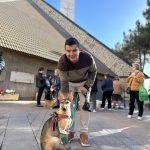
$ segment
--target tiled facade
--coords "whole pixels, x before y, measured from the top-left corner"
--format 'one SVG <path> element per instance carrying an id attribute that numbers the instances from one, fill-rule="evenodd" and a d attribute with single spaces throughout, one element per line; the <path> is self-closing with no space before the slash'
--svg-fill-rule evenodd
<path id="1" fill-rule="evenodd" d="M 127 76 L 130 72 L 130 66 L 125 62 L 117 56 L 106 46 L 96 39 L 91 36 L 91 35 L 74 23 L 67 18 L 62 15 L 54 9 L 42 1 L 40 0 L 31 0 L 34 2 L 46 13 L 51 17 L 61 26 L 69 33 L 74 37 L 76 37 L 85 48 L 86 48 L 97 58 L 105 65 L 111 70 L 120 76 Z"/>
<path id="2" fill-rule="evenodd" d="M 73 36 L 77 38 L 81 44 L 81 48 L 93 54 L 95 61 L 97 65 L 99 75 L 99 79 L 102 80 L 104 72 L 109 72 L 111 76 L 115 76 L 116 74 L 120 76 L 127 76 L 130 70 L 130 66 L 123 61 L 119 58 L 106 46 L 77 25 L 45 2 L 40 0 L 18 0 L 16 1 L 4 1 L 3 4 L 0 0 L 0 50 L 2 49 L 4 52 L 4 56 L 6 63 L 6 67 L 5 78 L 0 81 L 0 87 L 5 88 L 11 88 L 16 90 L 20 95 L 20 99 L 33 99 L 35 92 L 35 83 L 24 83 L 14 82 L 10 81 L 10 77 L 12 72 L 13 71 L 17 73 L 21 72 L 35 75 L 39 67 L 43 66 L 47 70 L 54 70 L 60 57 L 64 52 L 64 42 L 67 37 Z"/>

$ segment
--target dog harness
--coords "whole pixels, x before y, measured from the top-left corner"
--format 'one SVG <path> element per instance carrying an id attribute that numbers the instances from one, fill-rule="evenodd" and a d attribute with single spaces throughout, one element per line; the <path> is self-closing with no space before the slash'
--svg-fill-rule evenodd
<path id="1" fill-rule="evenodd" d="M 70 116 L 64 115 L 58 115 L 55 111 L 52 115 L 52 131 L 55 131 L 57 128 L 58 135 L 59 133 L 59 137 L 60 139 L 62 144 L 65 146 L 69 143 L 68 140 L 68 139 L 65 135 L 60 132 L 58 125 L 58 121 L 60 121 L 62 119 L 70 119 Z"/>
<path id="2" fill-rule="evenodd" d="M 67 115 L 62 115 L 58 114 L 58 121 L 62 120 L 63 119 L 71 119 L 71 117 Z"/>

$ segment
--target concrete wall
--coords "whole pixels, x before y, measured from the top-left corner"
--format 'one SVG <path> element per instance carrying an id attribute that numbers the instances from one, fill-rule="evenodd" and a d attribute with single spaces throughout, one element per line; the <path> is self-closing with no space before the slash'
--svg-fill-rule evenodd
<path id="1" fill-rule="evenodd" d="M 27 83 L 11 82 L 10 79 L 11 71 L 21 72 L 25 73 L 34 74 L 34 76 L 37 72 L 38 68 L 42 66 L 43 68 L 44 66 L 45 70 L 54 70 L 57 64 L 56 62 L 53 62 L 49 60 L 43 59 L 39 57 L 34 57 L 31 55 L 26 54 L 12 50 L 7 49 L 3 49 L 3 57 L 5 58 L 6 66 L 6 67 L 2 74 L 0 78 L 0 87 L 3 88 L 8 89 L 12 89 L 16 90 L 17 93 L 19 93 L 20 97 L 19 99 L 35 99 L 35 94 L 36 90 L 35 85 L 35 80 L 34 78 L 34 83 Z"/>

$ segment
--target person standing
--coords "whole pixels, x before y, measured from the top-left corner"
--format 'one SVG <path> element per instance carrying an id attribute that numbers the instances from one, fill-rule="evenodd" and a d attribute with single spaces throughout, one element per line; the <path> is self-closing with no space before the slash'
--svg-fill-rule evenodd
<path id="1" fill-rule="evenodd" d="M 58 95 L 59 91 L 61 86 L 59 74 L 59 70 L 57 69 L 55 69 L 54 74 L 55 83 L 54 86 L 55 89 L 54 96 L 56 100 L 56 102 L 54 108 L 59 108 L 60 102 L 59 104 Z"/>
<path id="2" fill-rule="evenodd" d="M 130 94 L 129 109 L 128 118 L 132 118 L 133 112 L 134 112 L 135 104 L 135 99 L 138 105 L 138 118 L 136 119 L 141 120 L 142 120 L 143 110 L 143 106 L 144 102 L 141 102 L 139 99 L 139 90 L 140 86 L 144 83 L 144 74 L 138 69 L 140 68 L 139 64 L 135 63 L 133 63 L 132 66 L 132 73 L 128 76 L 127 81 L 129 85 L 131 90 L 130 89 Z"/>
<path id="3" fill-rule="evenodd" d="M 105 107 L 105 103 L 107 98 L 108 104 L 108 109 L 111 110 L 111 100 L 113 89 L 113 82 L 108 73 L 107 73 L 105 74 L 104 75 L 104 79 L 102 83 L 102 91 L 103 89 L 102 101 L 101 108 L 104 109 Z"/>
<path id="4" fill-rule="evenodd" d="M 120 82 L 119 81 L 119 77 L 115 77 L 115 79 L 113 81 L 113 92 L 112 96 L 113 108 L 116 108 L 116 104 L 118 104 L 118 109 L 121 109 L 121 105 L 122 97 L 121 98 L 122 91 L 122 87 Z"/>
<path id="5" fill-rule="evenodd" d="M 150 101 L 150 86 L 148 90 L 148 96 Z"/>
<path id="6" fill-rule="evenodd" d="M 80 142 L 82 146 L 90 146 L 88 139 L 88 131 L 89 119 L 90 115 L 88 111 L 83 110 L 82 108 L 86 100 L 86 96 L 85 95 L 89 96 L 90 92 L 90 90 L 94 82 L 97 72 L 97 68 L 94 60 L 92 56 L 88 53 L 80 50 L 78 40 L 72 37 L 65 41 L 65 54 L 61 56 L 61 57 L 58 63 L 59 75 L 61 83 L 61 92 L 65 95 L 70 91 L 74 92 L 78 92 L 80 100 L 80 120 L 79 118 L 80 126 Z M 71 141 L 74 137 L 75 131 L 75 127 L 74 129 L 75 124 L 73 124 L 72 128 L 71 126 L 70 132 L 68 136 L 68 140 Z"/>
<path id="7" fill-rule="evenodd" d="M 52 101 L 53 100 L 53 96 L 51 90 L 50 91 L 51 87 L 51 80 L 52 76 L 51 75 L 47 75 L 45 79 L 45 90 L 46 88 L 45 92 L 46 90 L 45 95 L 45 100 L 51 100 Z"/>
<path id="8" fill-rule="evenodd" d="M 4 69 L 5 65 L 5 61 L 3 57 L 3 53 L 4 52 L 0 51 L 0 75 Z"/>
<path id="9" fill-rule="evenodd" d="M 38 70 L 38 72 L 36 76 L 36 87 L 38 88 L 37 103 L 37 107 L 43 107 L 43 105 L 41 105 L 41 99 L 45 86 L 45 78 L 46 76 L 44 74 L 44 68 L 42 67 L 41 66 Z"/>

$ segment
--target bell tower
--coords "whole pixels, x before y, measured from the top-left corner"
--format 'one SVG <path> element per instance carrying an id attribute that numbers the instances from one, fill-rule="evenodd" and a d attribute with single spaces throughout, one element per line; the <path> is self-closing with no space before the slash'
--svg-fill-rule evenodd
<path id="1" fill-rule="evenodd" d="M 73 20 L 74 20 L 74 8 L 75 0 L 60 0 L 60 12 L 61 12 L 70 19 Z"/>

